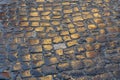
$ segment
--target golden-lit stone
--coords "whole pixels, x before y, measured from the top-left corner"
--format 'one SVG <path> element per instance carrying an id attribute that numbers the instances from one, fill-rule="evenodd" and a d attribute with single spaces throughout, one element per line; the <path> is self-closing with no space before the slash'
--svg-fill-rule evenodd
<path id="1" fill-rule="evenodd" d="M 69 23 L 68 26 L 68 28 L 74 28 L 74 25 L 71 23 Z"/>
<path id="2" fill-rule="evenodd" d="M 40 80 L 53 80 L 52 75 L 46 75 L 48 76 L 40 77 Z"/>
<path id="3" fill-rule="evenodd" d="M 39 22 L 32 22 L 31 26 L 39 26 Z"/>
<path id="4" fill-rule="evenodd" d="M 93 13 L 94 17 L 100 17 L 102 16 L 98 13 L 94 13 L 94 15 Z"/>
<path id="5" fill-rule="evenodd" d="M 14 64 L 13 69 L 14 70 L 20 70 L 21 68 L 21 64 L 22 63 L 18 62 Z"/>
<path id="6" fill-rule="evenodd" d="M 98 27 L 101 28 L 105 28 L 106 26 L 106 24 L 102 23 L 98 24 Z"/>
<path id="7" fill-rule="evenodd" d="M 62 5 L 70 5 L 70 2 L 69 2 L 65 1 L 67 2 L 62 2 Z"/>
<path id="8" fill-rule="evenodd" d="M 76 58 L 79 59 L 84 59 L 86 57 L 83 55 L 77 55 Z"/>
<path id="9" fill-rule="evenodd" d="M 83 22 L 74 22 L 74 26 L 75 25 L 78 27 L 84 27 L 84 26 Z"/>
<path id="10" fill-rule="evenodd" d="M 30 77 L 31 75 L 30 70 L 26 70 L 22 72 L 22 77 Z"/>
<path id="11" fill-rule="evenodd" d="M 72 39 L 76 39 L 80 38 L 80 35 L 76 33 L 74 34 L 72 34 L 71 37 Z"/>
<path id="12" fill-rule="evenodd" d="M 86 50 L 94 50 L 94 47 L 90 44 L 86 44 L 85 46 Z"/>
<path id="13" fill-rule="evenodd" d="M 94 8 L 90 11 L 95 12 L 99 12 L 99 9 L 95 8 Z"/>
<path id="14" fill-rule="evenodd" d="M 97 23 L 102 23 L 104 21 L 100 18 L 96 18 L 93 20 Z"/>
<path id="15" fill-rule="evenodd" d="M 29 22 L 20 22 L 20 26 L 24 27 L 29 26 Z"/>
<path id="16" fill-rule="evenodd" d="M 57 51 L 56 49 L 56 54 L 61 55 L 63 55 L 63 50 L 62 49 L 58 49 Z"/>
<path id="17" fill-rule="evenodd" d="M 61 31 L 60 35 L 69 35 L 69 32 L 67 31 Z"/>
<path id="18" fill-rule="evenodd" d="M 52 13 L 55 15 L 60 15 L 60 12 L 58 11 L 53 11 Z"/>
<path id="19" fill-rule="evenodd" d="M 46 0 L 36 0 L 36 2 L 44 2 Z"/>
<path id="20" fill-rule="evenodd" d="M 72 9 L 70 9 L 62 11 L 67 14 L 68 13 L 72 13 Z"/>
<path id="21" fill-rule="evenodd" d="M 83 32 L 87 29 L 85 27 L 81 27 L 76 29 L 78 30 L 76 31 L 81 32 Z"/>
<path id="22" fill-rule="evenodd" d="M 88 58 L 93 58 L 98 55 L 97 54 L 95 51 L 88 51 L 90 52 L 86 52 L 87 59 Z"/>
<path id="23" fill-rule="evenodd" d="M 29 19 L 25 16 L 20 16 L 20 20 L 23 21 L 23 20 L 26 21 Z"/>
<path id="24" fill-rule="evenodd" d="M 41 19 L 46 20 L 50 20 L 50 16 L 41 16 Z"/>
<path id="25" fill-rule="evenodd" d="M 86 40 L 89 44 L 90 43 L 94 42 L 94 38 L 90 37 L 87 37 Z"/>
<path id="26" fill-rule="evenodd" d="M 44 11 L 46 12 L 42 12 L 41 15 L 46 16 L 44 15 L 48 15 L 52 12 L 48 11 Z"/>
<path id="27" fill-rule="evenodd" d="M 73 21 L 82 21 L 84 19 L 80 16 L 75 16 L 77 17 L 73 17 Z"/>
<path id="28" fill-rule="evenodd" d="M 104 29 L 100 29 L 100 34 L 105 34 L 106 32 Z"/>
<path id="29" fill-rule="evenodd" d="M 30 16 L 29 21 L 39 21 L 40 19 L 40 17 L 31 17 Z"/>
<path id="30" fill-rule="evenodd" d="M 94 24 L 89 24 L 88 27 L 88 29 L 96 29 L 98 27 Z"/>
<path id="31" fill-rule="evenodd" d="M 40 54 L 32 54 L 31 57 L 32 60 L 41 60 L 42 62 L 43 57 L 42 53 L 38 53 Z"/>
<path id="32" fill-rule="evenodd" d="M 52 39 L 48 38 L 50 39 L 43 39 L 42 45 L 43 44 L 52 44 Z"/>
<path id="33" fill-rule="evenodd" d="M 44 63 L 44 61 L 33 61 L 33 64 L 37 67 L 39 67 L 43 65 Z"/>
<path id="34" fill-rule="evenodd" d="M 34 31 L 44 31 L 44 27 L 38 27 L 34 29 L 36 30 Z"/>
<path id="35" fill-rule="evenodd" d="M 50 63 L 54 64 L 58 63 L 58 61 L 56 57 L 53 57 L 49 59 Z"/>
<path id="36" fill-rule="evenodd" d="M 79 12 L 79 8 L 78 7 L 74 7 L 73 10 L 77 12 L 78 10 Z"/>
<path id="37" fill-rule="evenodd" d="M 47 50 L 52 50 L 53 49 L 52 45 L 43 45 L 44 49 Z"/>
<path id="38" fill-rule="evenodd" d="M 67 42 L 67 45 L 70 46 L 68 47 L 73 46 L 78 44 L 77 40 L 74 40 Z"/>
<path id="39" fill-rule="evenodd" d="M 39 11 L 43 11 L 45 9 L 42 7 L 38 7 L 37 10 Z"/>
<path id="40" fill-rule="evenodd" d="M 25 61 L 30 61 L 31 60 L 30 55 L 31 54 L 28 54 L 24 55 L 22 59 Z"/>
<path id="41" fill-rule="evenodd" d="M 40 25 L 43 26 L 47 27 L 51 25 L 49 22 L 40 22 Z"/>
<path id="42" fill-rule="evenodd" d="M 71 37 L 69 36 L 63 36 L 64 41 L 70 41 L 71 39 Z"/>
<path id="43" fill-rule="evenodd" d="M 96 43 L 95 45 L 94 43 L 94 47 L 96 50 L 101 48 L 101 44 L 100 43 Z"/>
<path id="44" fill-rule="evenodd" d="M 73 29 L 69 29 L 70 34 L 71 33 L 75 33 L 76 31 L 74 28 Z"/>
<path id="45" fill-rule="evenodd" d="M 46 31 L 47 33 L 50 32 L 54 31 L 54 28 L 52 27 L 46 27 Z"/>
<path id="46" fill-rule="evenodd" d="M 29 39 L 29 44 L 32 45 L 39 44 L 39 39 L 35 39 L 31 38 L 33 39 Z"/>
<path id="47" fill-rule="evenodd" d="M 71 15 L 73 16 L 80 16 L 82 14 L 79 12 L 75 12 L 75 13 Z"/>
<path id="48" fill-rule="evenodd" d="M 60 21 L 52 21 L 52 24 L 55 25 L 59 25 L 60 23 Z"/>
<path id="49" fill-rule="evenodd" d="M 39 16 L 38 12 L 30 12 L 30 16 Z"/>
<path id="50" fill-rule="evenodd" d="M 54 37 L 53 40 L 54 43 L 58 43 L 63 41 L 62 38 L 63 37 L 58 36 L 56 37 Z"/>

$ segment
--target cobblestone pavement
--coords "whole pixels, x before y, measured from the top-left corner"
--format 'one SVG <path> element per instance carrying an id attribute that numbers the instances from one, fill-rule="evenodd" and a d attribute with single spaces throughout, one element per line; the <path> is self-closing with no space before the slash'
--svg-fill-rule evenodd
<path id="1" fill-rule="evenodd" d="M 0 0 L 0 80 L 57 80 L 120 80 L 120 0 Z"/>

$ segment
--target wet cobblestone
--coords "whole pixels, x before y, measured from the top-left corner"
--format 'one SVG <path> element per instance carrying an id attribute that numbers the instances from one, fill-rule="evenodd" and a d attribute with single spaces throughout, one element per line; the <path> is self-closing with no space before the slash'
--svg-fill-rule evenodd
<path id="1" fill-rule="evenodd" d="M 0 80 L 120 80 L 120 24 L 120 0 L 62 0 L 0 0 Z"/>

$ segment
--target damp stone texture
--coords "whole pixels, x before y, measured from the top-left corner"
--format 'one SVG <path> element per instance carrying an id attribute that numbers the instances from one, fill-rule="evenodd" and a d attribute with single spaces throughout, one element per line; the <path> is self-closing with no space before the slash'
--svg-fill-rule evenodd
<path id="1" fill-rule="evenodd" d="M 0 80 L 120 80 L 120 0 L 0 0 Z"/>

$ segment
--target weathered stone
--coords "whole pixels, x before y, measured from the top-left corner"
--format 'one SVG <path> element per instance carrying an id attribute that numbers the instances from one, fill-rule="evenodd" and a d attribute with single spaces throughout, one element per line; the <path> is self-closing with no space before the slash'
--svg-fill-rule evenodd
<path id="1" fill-rule="evenodd" d="M 30 55 L 31 54 L 27 54 L 23 56 L 21 56 L 22 61 L 30 61 L 31 60 Z"/>
<path id="2" fill-rule="evenodd" d="M 52 75 L 46 75 L 48 76 L 41 77 L 40 80 L 52 80 L 53 79 Z"/>
<path id="3" fill-rule="evenodd" d="M 41 70 L 37 69 L 34 69 L 29 72 L 35 77 L 38 77 L 43 76 L 43 72 L 42 74 Z"/>
<path id="4" fill-rule="evenodd" d="M 61 34 L 59 35 L 69 35 L 69 32 L 67 31 L 61 31 Z"/>
<path id="5" fill-rule="evenodd" d="M 98 35 L 100 36 L 96 36 L 96 40 L 100 42 L 104 42 L 107 41 L 106 36 L 104 35 Z"/>
<path id="6" fill-rule="evenodd" d="M 94 42 L 94 38 L 90 37 L 87 37 L 86 40 L 89 44 L 90 43 Z"/>
<path id="7" fill-rule="evenodd" d="M 90 29 L 96 29 L 97 27 L 97 26 L 93 24 L 89 24 L 91 25 L 88 25 L 88 29 L 92 30 Z"/>
<path id="8" fill-rule="evenodd" d="M 32 53 L 37 52 L 42 52 L 42 47 L 40 46 L 31 46 L 30 49 L 31 54 Z"/>
<path id="9" fill-rule="evenodd" d="M 80 61 L 71 61 L 71 65 L 73 69 L 79 69 L 83 68 L 83 63 Z"/>
<path id="10" fill-rule="evenodd" d="M 70 70 L 71 68 L 70 64 L 68 63 L 59 63 L 57 67 L 57 68 L 59 71 Z"/>
<path id="11" fill-rule="evenodd" d="M 71 37 L 69 36 L 63 36 L 64 41 L 70 41 L 71 39 Z"/>
<path id="12" fill-rule="evenodd" d="M 72 34 L 71 37 L 72 39 L 76 39 L 80 38 L 80 35 L 76 33 L 74 34 Z"/>
<path id="13" fill-rule="evenodd" d="M 42 64 L 43 66 L 45 62 L 40 60 L 36 60 L 38 61 L 32 61 L 31 65 L 32 63 L 32 68 L 37 68 L 42 66 Z"/>
<path id="14" fill-rule="evenodd" d="M 53 49 L 53 46 L 51 45 L 43 45 L 44 50 L 47 50 L 48 51 Z"/>
<path id="15" fill-rule="evenodd" d="M 90 51 L 94 50 L 94 46 L 90 44 L 86 44 L 85 46 L 86 50 Z"/>
<path id="16" fill-rule="evenodd" d="M 0 77 L 1 80 L 2 78 L 3 76 L 3 79 L 9 79 L 10 77 L 10 73 L 8 72 L 3 72 L 1 73 L 0 74 L 1 79 Z"/>
<path id="17" fill-rule="evenodd" d="M 28 62 L 25 62 L 21 63 L 21 66 L 23 70 L 27 70 L 30 69 L 30 63 Z"/>
<path id="18" fill-rule="evenodd" d="M 21 63 L 17 62 L 13 65 L 12 69 L 13 71 L 17 71 L 21 69 Z"/>
<path id="19" fill-rule="evenodd" d="M 55 44 L 53 45 L 55 50 L 58 49 L 62 49 L 66 48 L 66 45 L 63 43 L 57 43 L 59 44 Z"/>
<path id="20" fill-rule="evenodd" d="M 94 66 L 94 62 L 90 59 L 84 59 L 83 62 L 85 66 L 86 67 L 90 67 Z"/>
<path id="21" fill-rule="evenodd" d="M 8 60 L 10 60 L 12 62 L 17 60 L 17 57 L 13 55 L 8 55 Z"/>
<path id="22" fill-rule="evenodd" d="M 45 61 L 46 65 L 50 65 L 58 63 L 58 59 L 56 57 L 52 57 L 50 58 L 46 58 Z"/>
<path id="23" fill-rule="evenodd" d="M 118 70 L 119 71 L 114 71 L 113 73 L 116 78 L 119 79 L 120 78 L 119 74 L 120 76 L 120 71 Z"/>
<path id="24" fill-rule="evenodd" d="M 34 60 L 42 60 L 43 58 L 43 57 L 42 53 L 38 53 L 34 54 L 31 54 L 31 59 Z"/>
<path id="25" fill-rule="evenodd" d="M 54 37 L 53 40 L 54 43 L 58 43 L 63 41 L 62 38 L 63 37 L 58 36 L 56 37 Z"/>
<path id="26" fill-rule="evenodd" d="M 52 39 L 43 39 L 43 42 L 41 43 L 46 44 L 51 44 L 52 43 Z"/>
<path id="27" fill-rule="evenodd" d="M 51 65 L 53 66 L 43 66 L 41 67 L 41 71 L 46 75 L 53 74 L 57 73 L 57 70 L 55 65 Z"/>
<path id="28" fill-rule="evenodd" d="M 119 70 L 119 65 L 117 64 L 107 64 L 105 67 L 106 70 L 109 71 L 115 71 Z"/>
<path id="29" fill-rule="evenodd" d="M 88 58 L 93 58 L 97 56 L 98 55 L 97 52 L 93 51 L 88 51 L 90 52 L 86 52 L 87 59 Z"/>
<path id="30" fill-rule="evenodd" d="M 56 54 L 61 55 L 63 55 L 63 50 L 61 49 L 57 49 L 56 52 Z"/>
<path id="31" fill-rule="evenodd" d="M 23 77 L 30 77 L 31 75 L 30 70 L 26 70 L 22 72 L 21 75 Z"/>
<path id="32" fill-rule="evenodd" d="M 78 44 L 77 40 L 73 40 L 68 42 L 67 41 L 67 46 L 69 46 L 70 47 Z"/>

